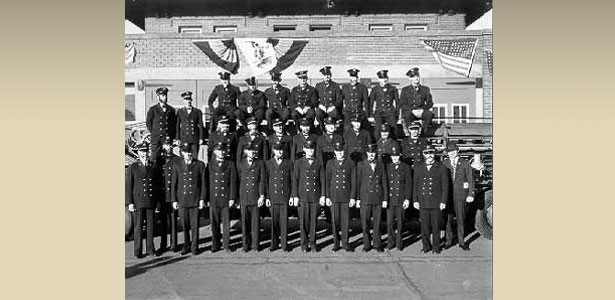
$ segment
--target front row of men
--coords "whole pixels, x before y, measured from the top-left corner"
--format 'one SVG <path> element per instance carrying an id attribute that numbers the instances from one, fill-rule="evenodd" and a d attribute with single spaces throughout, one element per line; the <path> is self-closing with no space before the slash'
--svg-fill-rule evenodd
<path id="1" fill-rule="evenodd" d="M 333 239 L 333 251 L 344 250 L 353 251 L 348 242 L 350 208 L 359 208 L 363 235 L 363 252 L 373 248 L 382 252 L 380 229 L 382 209 L 387 209 L 387 245 L 389 249 L 396 247 L 402 251 L 402 229 L 405 211 L 410 205 L 419 210 L 423 248 L 422 252 L 440 253 L 440 223 L 444 212 L 451 212 L 447 214 L 446 247 L 452 246 L 452 213 L 456 214 L 459 244 L 462 249 L 470 250 L 464 241 L 464 219 L 467 202 L 473 201 L 474 186 L 471 168 L 467 160 L 459 157 L 457 145 L 451 143 L 447 147 L 448 158 L 441 162 L 435 159 L 435 148 L 429 144 L 422 151 L 423 159 L 412 168 L 402 161 L 399 147 L 392 148 L 388 162 L 377 157 L 378 146 L 374 144 L 368 145 L 365 159 L 356 163 L 349 156 L 342 140 L 334 143 L 334 157 L 324 164 L 315 154 L 316 142 L 308 138 L 303 144 L 305 155 L 293 162 L 285 157 L 286 144 L 278 142 L 273 145 L 273 157 L 266 161 L 258 159 L 257 148 L 251 145 L 244 150 L 246 158 L 236 163 L 229 159 L 227 144 L 221 143 L 214 144 L 212 158 L 207 166 L 195 158 L 189 146 L 181 146 L 181 157 L 174 156 L 169 139 L 163 144 L 163 160 L 154 164 L 148 161 L 148 144 L 138 147 L 139 160 L 129 166 L 127 170 L 126 197 L 129 211 L 136 213 L 134 256 L 142 257 L 141 224 L 146 216 L 146 247 L 148 255 L 155 255 L 153 240 L 154 224 L 154 211 L 162 212 L 163 232 L 159 250 L 165 251 L 167 247 L 166 224 L 171 221 L 171 250 L 178 251 L 176 218 L 178 214 L 184 230 L 184 247 L 181 254 L 197 254 L 199 237 L 199 210 L 206 206 L 205 199 L 209 199 L 212 240 L 212 251 L 219 251 L 221 247 L 230 252 L 230 208 L 238 206 L 241 213 L 242 243 L 244 251 L 259 250 L 260 207 L 267 206 L 271 216 L 271 251 L 281 246 L 283 251 L 289 251 L 287 230 L 289 207 L 298 207 L 302 251 L 319 251 L 316 242 L 316 224 L 320 206 L 330 208 Z M 452 202 L 449 198 L 449 184 L 452 183 Z M 159 191 L 156 186 L 164 186 L 164 191 Z M 454 207 L 446 207 L 450 200 Z"/>

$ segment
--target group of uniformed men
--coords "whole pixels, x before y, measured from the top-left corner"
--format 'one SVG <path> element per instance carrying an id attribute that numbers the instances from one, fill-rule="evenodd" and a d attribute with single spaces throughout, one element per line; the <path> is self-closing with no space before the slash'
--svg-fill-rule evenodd
<path id="1" fill-rule="evenodd" d="M 419 84 L 418 67 L 407 72 L 412 84 L 403 88 L 399 101 L 396 88 L 388 83 L 387 70 L 377 72 L 380 84 L 373 88 L 369 97 L 365 85 L 358 82 L 358 69 L 349 69 L 350 83 L 341 87 L 331 80 L 330 66 L 320 70 L 325 79 L 314 88 L 307 84 L 307 71 L 296 72 L 300 84 L 291 90 L 280 85 L 281 73 L 272 73 L 273 86 L 264 92 L 258 91 L 254 77 L 245 80 L 250 88 L 243 92 L 229 83 L 230 73 L 219 73 L 222 84 L 215 87 L 209 99 L 215 128 L 208 140 L 208 164 L 196 159 L 205 135 L 201 110 L 192 106 L 192 92 L 181 93 L 186 105 L 177 111 L 167 103 L 168 88 L 160 87 L 156 91 L 159 102 L 148 110 L 146 125 L 151 134 L 150 143 L 137 146 L 139 159 L 128 167 L 126 176 L 126 201 L 130 212 L 135 212 L 134 251 L 136 257 L 142 257 L 142 224 L 145 217 L 147 255 L 157 255 L 167 250 L 167 227 L 171 228 L 171 250 L 179 251 L 177 238 L 178 216 L 184 230 L 184 245 L 181 254 L 198 254 L 199 210 L 209 205 L 213 252 L 223 249 L 230 252 L 230 208 L 239 208 L 243 251 L 259 250 L 261 207 L 267 207 L 271 216 L 271 250 L 291 251 L 287 242 L 289 210 L 296 207 L 298 213 L 302 251 L 320 251 L 316 241 L 316 221 L 323 207 L 329 214 L 334 244 L 333 250 L 353 251 L 348 242 L 349 223 L 352 209 L 359 209 L 363 233 L 363 251 L 383 251 L 380 226 L 382 211 L 386 209 L 387 247 L 402 250 L 402 231 L 406 210 L 411 207 L 419 211 L 423 247 L 421 251 L 440 253 L 440 223 L 444 215 L 446 222 L 446 247 L 452 247 L 454 215 L 457 221 L 457 235 L 461 249 L 470 250 L 464 240 L 466 203 L 473 201 L 474 183 L 469 162 L 459 156 L 459 149 L 453 142 L 446 146 L 447 160 L 436 161 L 435 149 L 423 136 L 431 119 L 432 98 L 428 88 Z M 406 118 L 409 135 L 399 142 L 393 138 L 398 114 Z M 160 250 L 157 254 L 153 245 L 155 211 L 159 213 L 162 228 Z M 285 132 L 286 121 L 292 117 L 299 126 L 298 133 L 292 136 Z M 377 130 L 374 135 L 363 129 L 365 118 L 374 116 Z M 229 127 L 234 120 L 247 131 L 240 137 Z M 258 129 L 264 117 L 273 132 L 268 136 Z M 173 153 L 173 145 L 180 145 L 181 157 Z M 412 121 L 422 118 L 422 123 Z"/>

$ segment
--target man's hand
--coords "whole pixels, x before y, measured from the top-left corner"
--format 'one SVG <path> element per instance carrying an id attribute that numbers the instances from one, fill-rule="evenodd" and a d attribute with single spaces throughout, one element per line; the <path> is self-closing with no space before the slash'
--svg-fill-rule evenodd
<path id="1" fill-rule="evenodd" d="M 350 199 L 349 206 L 350 207 L 354 207 L 356 203 L 356 200 L 354 199 Z"/>
<path id="2" fill-rule="evenodd" d="M 413 205 L 414 208 L 418 210 L 420 209 L 420 204 L 418 202 L 414 202 Z"/>
<path id="3" fill-rule="evenodd" d="M 356 208 L 360 208 L 360 206 L 361 200 L 356 200 L 356 205 L 355 206 Z"/>
<path id="4" fill-rule="evenodd" d="M 407 209 L 408 208 L 410 204 L 409 205 L 409 200 L 407 199 L 405 200 L 404 201 L 402 205 L 403 209 Z"/>
<path id="5" fill-rule="evenodd" d="M 470 203 L 474 201 L 474 197 L 470 196 L 467 196 L 466 201 L 466 202 Z"/>
<path id="6" fill-rule="evenodd" d="M 303 114 L 302 111 L 303 110 L 299 107 L 296 107 L 295 110 L 296 111 L 300 113 L 301 114 Z"/>
<path id="7" fill-rule="evenodd" d="M 325 197 L 323 196 L 321 196 L 319 200 L 319 202 L 320 206 L 324 206 L 325 204 Z"/>
<path id="8" fill-rule="evenodd" d="M 258 199 L 257 202 L 258 207 L 262 207 L 262 206 L 264 203 L 265 197 L 261 195 Z"/>
<path id="9" fill-rule="evenodd" d="M 178 210 L 179 208 L 178 202 L 176 201 L 172 203 L 172 206 L 174 210 Z"/>
<path id="10" fill-rule="evenodd" d="M 325 112 L 329 112 L 328 111 L 325 105 L 321 104 L 320 103 L 318 107 L 320 107 L 318 108 Z"/>
<path id="11" fill-rule="evenodd" d="M 198 210 L 199 209 L 203 209 L 205 207 L 205 203 L 204 200 L 199 200 Z"/>
<path id="12" fill-rule="evenodd" d="M 421 117 L 423 113 L 423 109 L 414 109 L 413 108 L 412 113 L 415 117 L 419 118 Z"/>
<path id="13" fill-rule="evenodd" d="M 330 113 L 336 109 L 336 107 L 334 106 L 330 106 L 332 107 L 327 108 L 326 112 L 329 113 Z"/>
<path id="14" fill-rule="evenodd" d="M 387 208 L 388 202 L 387 201 L 383 201 L 382 204 L 382 208 Z"/>
<path id="15" fill-rule="evenodd" d="M 374 123 L 375 122 L 375 118 L 373 117 L 369 117 L 368 120 L 369 122 Z"/>
<path id="16" fill-rule="evenodd" d="M 265 203 L 267 207 L 271 207 L 271 204 L 270 199 L 266 199 Z"/>
<path id="17" fill-rule="evenodd" d="M 444 210 L 446 208 L 446 204 L 442 203 L 440 205 L 440 210 Z"/>
<path id="18" fill-rule="evenodd" d="M 298 207 L 299 202 L 299 198 L 298 197 L 294 197 L 294 201 L 293 199 L 294 205 L 296 207 Z"/>
<path id="19" fill-rule="evenodd" d="M 202 145 L 204 144 L 204 140 L 203 139 L 199 139 L 199 144 Z"/>
<path id="20" fill-rule="evenodd" d="M 293 206 L 294 204 L 294 197 L 290 197 L 289 200 L 289 206 Z"/>
<path id="21" fill-rule="evenodd" d="M 310 106 L 304 106 L 303 109 L 302 114 L 306 114 L 307 112 L 310 108 Z"/>
<path id="22" fill-rule="evenodd" d="M 329 206 L 329 208 L 332 204 L 332 202 L 330 198 L 326 198 L 326 206 Z"/>
<path id="23" fill-rule="evenodd" d="M 135 210 L 135 205 L 133 204 L 129 204 L 128 207 L 128 211 L 130 212 L 134 212 Z"/>
<path id="24" fill-rule="evenodd" d="M 253 113 L 253 108 L 250 106 L 247 107 L 247 111 L 249 114 Z"/>
<path id="25" fill-rule="evenodd" d="M 235 202 L 234 200 L 229 200 L 229 207 L 230 207 L 234 206 Z"/>

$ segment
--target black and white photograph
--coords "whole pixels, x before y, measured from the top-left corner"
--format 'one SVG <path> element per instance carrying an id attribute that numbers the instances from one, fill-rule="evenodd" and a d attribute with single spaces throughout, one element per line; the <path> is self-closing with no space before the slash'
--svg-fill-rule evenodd
<path id="1" fill-rule="evenodd" d="M 492 0 L 405 1 L 401 0 L 223 0 L 125 0 L 125 299 L 379 299 L 470 300 L 493 299 L 493 67 Z"/>

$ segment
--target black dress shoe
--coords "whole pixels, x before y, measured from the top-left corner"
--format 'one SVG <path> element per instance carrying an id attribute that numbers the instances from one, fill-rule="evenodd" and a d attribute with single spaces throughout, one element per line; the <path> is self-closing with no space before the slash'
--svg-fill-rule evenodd
<path id="1" fill-rule="evenodd" d="M 382 247 L 378 247 L 377 249 L 376 247 L 377 252 L 381 253 L 384 252 L 384 251 Z"/>
<path id="2" fill-rule="evenodd" d="M 142 254 L 135 254 L 135 258 L 140 259 L 144 258 L 145 256 Z"/>
<path id="3" fill-rule="evenodd" d="M 422 253 L 427 253 L 431 251 L 431 248 L 424 248 L 422 249 L 421 250 Z"/>
<path id="4" fill-rule="evenodd" d="M 333 252 L 336 252 L 340 250 L 340 247 L 338 246 L 334 246 L 332 249 Z"/>
<path id="5" fill-rule="evenodd" d="M 460 245 L 460 248 L 464 250 L 465 251 L 469 251 L 470 249 L 468 245 Z"/>
<path id="6" fill-rule="evenodd" d="M 372 249 L 370 248 L 364 248 L 363 247 L 362 252 L 368 252 Z"/>
<path id="7" fill-rule="evenodd" d="M 213 253 L 220 251 L 220 248 L 216 247 L 217 248 L 212 248 L 211 251 Z"/>
<path id="8" fill-rule="evenodd" d="M 230 253 L 233 251 L 229 248 L 225 248 L 225 250 L 224 248 L 225 252 Z"/>
<path id="9" fill-rule="evenodd" d="M 440 254 L 441 252 L 441 250 L 437 249 L 439 250 L 434 250 L 435 255 L 436 254 Z"/>
<path id="10" fill-rule="evenodd" d="M 191 252 L 193 256 L 194 255 L 195 256 L 199 254 L 201 252 L 198 250 L 193 251 Z"/>
<path id="11" fill-rule="evenodd" d="M 448 249 L 452 247 L 452 242 L 446 242 L 444 246 L 445 249 Z"/>
<path id="12" fill-rule="evenodd" d="M 183 250 L 182 248 L 181 255 L 185 255 L 189 253 L 190 253 L 190 249 L 188 248 L 184 248 Z"/>
<path id="13" fill-rule="evenodd" d="M 174 247 L 172 247 L 171 250 L 172 252 L 176 253 L 180 251 L 180 248 L 176 246 Z"/>
<path id="14" fill-rule="evenodd" d="M 350 248 L 346 248 L 345 251 L 348 252 L 354 252 L 354 249 Z"/>

